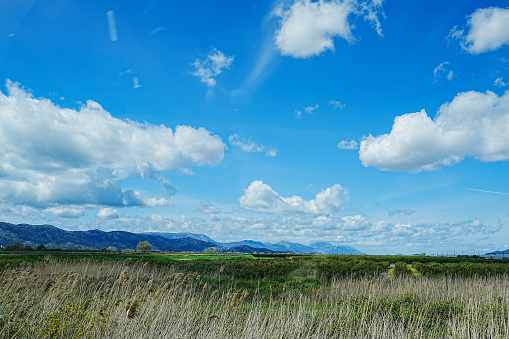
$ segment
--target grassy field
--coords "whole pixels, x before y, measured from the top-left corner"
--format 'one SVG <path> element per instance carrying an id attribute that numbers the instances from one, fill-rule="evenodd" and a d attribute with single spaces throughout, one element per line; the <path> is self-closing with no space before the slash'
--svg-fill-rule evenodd
<path id="1" fill-rule="evenodd" d="M 509 265 L 505 262 L 452 258 L 438 258 L 433 262 L 424 256 L 420 262 L 413 257 L 321 256 L 230 256 L 212 255 L 192 256 L 180 254 L 170 257 L 162 255 L 100 256 L 32 256 L 22 255 L 0 256 L 0 338 L 504 338 L 509 337 L 509 277 L 501 267 Z"/>

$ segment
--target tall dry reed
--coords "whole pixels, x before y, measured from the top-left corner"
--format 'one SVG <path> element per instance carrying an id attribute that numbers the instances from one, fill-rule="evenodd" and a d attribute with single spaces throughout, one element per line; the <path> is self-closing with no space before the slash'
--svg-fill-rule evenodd
<path id="1" fill-rule="evenodd" d="M 297 290 L 287 290 L 277 297 L 265 296 L 231 288 L 223 292 L 214 290 L 197 275 L 174 271 L 171 267 L 145 265 L 139 262 L 101 262 L 89 260 L 62 261 L 50 259 L 39 263 L 25 263 L 5 269 L 0 275 L 0 338 L 449 338 L 503 338 L 509 336 L 509 277 L 467 278 L 443 277 L 438 278 L 388 277 L 338 279 L 307 294 Z"/>

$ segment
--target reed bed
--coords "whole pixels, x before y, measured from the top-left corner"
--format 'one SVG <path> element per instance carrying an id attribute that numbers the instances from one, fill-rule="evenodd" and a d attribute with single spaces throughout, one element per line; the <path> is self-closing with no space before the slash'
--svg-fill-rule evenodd
<path id="1" fill-rule="evenodd" d="M 0 338 L 428 338 L 505 338 L 509 336 L 509 280 L 507 276 L 478 277 L 463 278 L 447 276 L 428 278 L 408 276 L 387 277 L 383 274 L 374 278 L 341 278 L 318 287 L 311 292 L 304 292 L 294 289 L 275 295 L 235 289 L 230 285 L 221 290 L 214 290 L 196 273 L 178 272 L 170 266 L 151 265 L 141 262 L 103 262 L 91 260 L 49 260 L 6 267 L 0 274 Z"/>

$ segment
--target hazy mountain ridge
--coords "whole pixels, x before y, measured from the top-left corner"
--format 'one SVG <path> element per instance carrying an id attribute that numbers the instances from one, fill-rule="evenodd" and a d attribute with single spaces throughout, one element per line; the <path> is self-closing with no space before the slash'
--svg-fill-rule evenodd
<path id="1" fill-rule="evenodd" d="M 489 252 L 483 255 L 486 256 L 501 257 L 505 257 L 509 258 L 509 249 L 505 249 L 507 250 L 500 250 Z"/>
<path id="2" fill-rule="evenodd" d="M 326 242 L 318 242 L 308 246 L 283 240 L 275 244 L 248 240 L 226 243 L 218 242 L 203 234 L 187 233 L 162 233 L 157 232 L 137 233 L 122 231 L 113 231 L 107 232 L 98 230 L 78 231 L 67 231 L 51 225 L 45 225 L 13 224 L 0 222 L 0 245 L 6 246 L 18 241 L 33 247 L 43 244 L 49 248 L 76 249 L 98 249 L 112 246 L 120 250 L 125 249 L 135 249 L 137 244 L 142 241 L 149 241 L 155 250 L 168 251 L 174 250 L 193 251 L 202 251 L 211 249 L 217 252 L 268 253 L 289 252 L 307 254 L 313 253 L 332 254 L 363 254 L 351 246 L 336 246 Z"/>
<path id="3" fill-rule="evenodd" d="M 232 252 L 236 252 L 236 249 L 246 246 L 253 248 L 268 250 L 275 252 L 288 252 L 304 254 L 311 254 L 315 253 L 326 254 L 347 254 L 360 255 L 364 254 L 351 246 L 338 246 L 325 242 L 317 242 L 310 245 L 305 245 L 297 243 L 293 243 L 288 241 L 281 241 L 275 244 L 271 243 L 267 243 L 251 240 L 246 240 L 226 243 L 218 242 L 200 233 L 199 236 L 208 238 L 213 242 L 222 247 L 229 248 Z M 169 233 L 173 236 L 182 235 L 191 236 L 195 236 L 198 234 L 186 233 Z M 163 236 L 168 233 L 151 233 Z"/>

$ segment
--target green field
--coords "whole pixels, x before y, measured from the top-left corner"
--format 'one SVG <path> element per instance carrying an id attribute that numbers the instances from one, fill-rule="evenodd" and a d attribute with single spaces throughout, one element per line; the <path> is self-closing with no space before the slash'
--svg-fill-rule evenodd
<path id="1" fill-rule="evenodd" d="M 0 338 L 413 338 L 503 338 L 509 336 L 509 262 L 466 257 L 459 258 L 376 256 L 276 255 L 164 254 L 102 254 L 93 253 L 71 254 L 62 253 L 48 255 L 30 254 L 0 255 Z"/>

